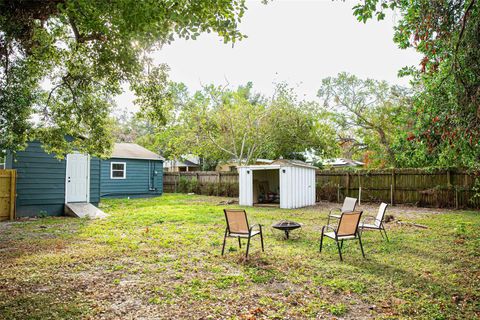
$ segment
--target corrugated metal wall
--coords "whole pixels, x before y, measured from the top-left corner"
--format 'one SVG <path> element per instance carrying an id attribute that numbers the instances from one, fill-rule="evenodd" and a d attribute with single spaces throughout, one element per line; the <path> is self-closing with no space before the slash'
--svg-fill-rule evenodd
<path id="1" fill-rule="evenodd" d="M 280 190 L 280 208 L 284 208 L 289 209 L 315 205 L 315 197 L 316 193 L 315 188 L 315 169 L 293 166 L 279 168 Z M 241 167 L 239 170 L 239 205 L 252 206 L 253 204 L 253 178 L 252 169 L 248 167 Z"/>
<path id="2" fill-rule="evenodd" d="M 292 166 L 290 167 L 282 167 L 280 170 L 280 207 L 289 209 L 315 205 L 315 169 L 313 169 L 302 167 Z"/>

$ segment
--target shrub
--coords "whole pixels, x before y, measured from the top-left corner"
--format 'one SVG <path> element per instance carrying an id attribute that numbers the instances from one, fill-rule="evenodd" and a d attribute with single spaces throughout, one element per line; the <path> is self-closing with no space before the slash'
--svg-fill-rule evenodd
<path id="1" fill-rule="evenodd" d="M 183 193 L 198 193 L 199 185 L 199 184 L 196 178 L 189 179 L 183 176 L 179 178 L 178 192 Z"/>

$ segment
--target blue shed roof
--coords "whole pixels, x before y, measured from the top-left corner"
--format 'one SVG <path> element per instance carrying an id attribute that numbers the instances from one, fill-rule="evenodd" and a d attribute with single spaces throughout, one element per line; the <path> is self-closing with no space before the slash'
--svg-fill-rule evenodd
<path id="1" fill-rule="evenodd" d="M 137 144 L 131 143 L 115 143 L 113 152 L 112 153 L 111 158 L 135 159 L 152 160 L 164 160 L 164 158 L 157 154 L 146 149 Z"/>

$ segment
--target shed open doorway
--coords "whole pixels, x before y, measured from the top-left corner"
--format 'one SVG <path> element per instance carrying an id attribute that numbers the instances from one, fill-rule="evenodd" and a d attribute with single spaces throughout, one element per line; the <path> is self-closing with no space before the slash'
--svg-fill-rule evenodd
<path id="1" fill-rule="evenodd" d="M 315 177 L 316 167 L 312 166 L 300 161 L 292 160 L 278 160 L 268 165 L 258 165 L 242 166 L 238 167 L 239 175 L 239 204 L 243 206 L 278 206 L 285 209 L 299 208 L 315 204 Z"/>
<path id="2" fill-rule="evenodd" d="M 265 169 L 263 170 L 252 170 L 253 176 L 253 202 L 254 206 L 275 207 L 280 207 L 280 184 L 279 169 Z"/>

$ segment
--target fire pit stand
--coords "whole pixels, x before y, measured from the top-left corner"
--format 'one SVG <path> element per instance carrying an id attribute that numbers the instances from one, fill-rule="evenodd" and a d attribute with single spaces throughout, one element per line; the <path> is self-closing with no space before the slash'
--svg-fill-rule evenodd
<path id="1" fill-rule="evenodd" d="M 285 238 L 288 239 L 289 239 L 289 235 L 290 231 L 300 228 L 301 228 L 301 224 L 299 224 L 299 223 L 287 220 L 283 220 L 271 226 L 274 228 L 285 232 Z"/>

